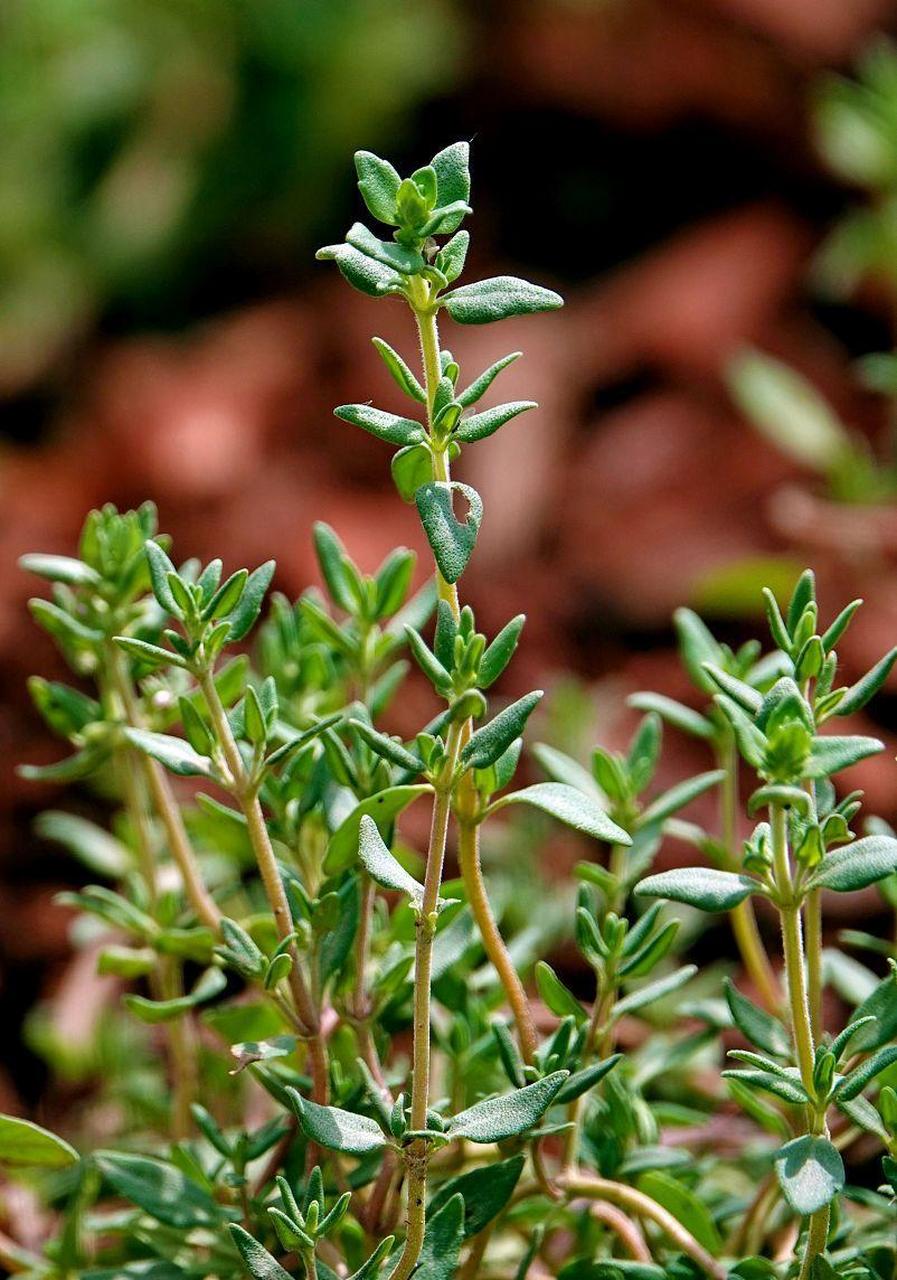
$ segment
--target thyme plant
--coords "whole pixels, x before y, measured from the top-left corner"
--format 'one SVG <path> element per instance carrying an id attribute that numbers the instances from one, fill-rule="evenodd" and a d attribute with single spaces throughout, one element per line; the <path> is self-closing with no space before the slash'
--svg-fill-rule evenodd
<path id="1" fill-rule="evenodd" d="M 249 570 L 174 560 L 151 503 L 126 514 L 109 507 L 88 516 L 77 557 L 29 555 L 23 566 L 53 584 L 31 607 L 80 679 L 77 687 L 34 678 L 30 690 L 43 717 L 75 750 L 61 763 L 24 772 L 56 786 L 92 779 L 114 806 L 108 829 L 67 811 L 43 814 L 40 833 L 69 847 L 97 880 L 63 899 L 81 913 L 76 939 L 120 985 L 121 1007 L 98 1032 L 101 1087 L 119 1122 L 114 1147 L 98 1149 L 89 1122 L 61 1137 L 22 1118 L 0 1117 L 0 1164 L 41 1189 L 47 1207 L 43 1245 L 25 1242 L 10 1214 L 0 1251 L 6 1270 L 38 1280 L 215 1277 L 424 1280 L 655 1280 L 894 1277 L 897 1162 L 897 976 L 866 977 L 843 1026 L 827 1025 L 822 990 L 837 968 L 822 945 L 824 893 L 860 890 L 897 874 L 897 840 L 880 826 L 855 838 L 859 795 L 838 795 L 831 777 L 883 747 L 875 738 L 822 732 L 827 721 L 862 709 L 889 675 L 896 649 L 852 687 L 838 685 L 836 646 L 859 602 L 821 630 L 812 573 L 803 575 L 785 611 L 768 595 L 772 649 L 722 646 L 692 612 L 676 616 L 685 660 L 702 706 L 638 694 L 643 716 L 625 753 L 596 747 L 590 769 L 546 742 L 533 755 L 547 780 L 515 784 L 524 731 L 542 696 L 538 690 L 510 702 L 494 692 L 522 637 L 522 613 L 487 638 L 460 588 L 484 515 L 479 494 L 451 474 L 464 450 L 537 406 L 528 401 L 480 405 L 515 352 L 470 378 L 442 343 L 441 322 L 480 324 L 561 306 L 557 293 L 509 276 L 458 285 L 468 248 L 468 146 L 456 143 L 406 179 L 370 152 L 356 156 L 360 194 L 383 233 L 356 222 L 342 243 L 320 251 L 357 290 L 406 304 L 421 366 L 374 337 L 385 370 L 410 402 L 406 417 L 362 403 L 338 407 L 337 417 L 393 446 L 392 473 L 400 496 L 416 507 L 433 559 L 431 584 L 412 596 L 415 555 L 400 547 L 371 575 L 360 570 L 329 526 L 313 533 L 324 591 L 272 598 L 249 657 L 241 648 L 265 608 L 274 562 Z M 586 1002 L 547 961 L 538 900 L 526 901 L 533 927 L 513 931 L 482 865 L 483 840 L 563 822 L 583 844 L 568 931 L 594 981 Z M 749 986 L 687 962 L 703 914 L 728 913 Z M 659 793 L 654 784 L 665 722 L 707 743 L 713 768 Z M 435 714 L 410 740 L 389 734 L 382 719 L 410 669 L 409 657 L 432 688 Z M 847 1187 L 842 1152 L 871 1145 L 882 1158 L 883 1186 Z M 667 835 L 692 842 L 705 864 L 652 873 Z M 681 814 L 694 799 L 718 790 L 721 827 L 709 833 Z M 398 829 L 409 807 L 428 811 L 426 850 L 412 850 Z M 760 823 L 740 840 L 742 773 L 757 775 L 746 809 Z M 763 930 L 773 914 L 781 924 L 781 945 Z M 665 900 L 686 906 L 683 920 L 668 916 Z M 456 853 L 459 876 L 445 879 L 448 853 Z"/>

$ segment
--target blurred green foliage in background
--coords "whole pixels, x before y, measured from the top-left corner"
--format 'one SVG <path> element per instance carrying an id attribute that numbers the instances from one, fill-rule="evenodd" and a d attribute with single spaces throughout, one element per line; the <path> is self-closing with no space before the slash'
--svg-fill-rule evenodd
<path id="1" fill-rule="evenodd" d="M 325 218 L 336 168 L 357 145 L 376 146 L 386 130 L 394 137 L 410 105 L 444 86 L 455 65 L 461 30 L 444 0 L 109 0 L 9 0 L 0 19 L 0 375 L 0 391 L 16 391 L 35 382 L 76 335 L 109 314 L 119 323 L 174 323 L 199 309 L 195 299 L 201 291 L 211 305 L 240 296 L 231 262 L 258 277 L 305 253 Z"/>

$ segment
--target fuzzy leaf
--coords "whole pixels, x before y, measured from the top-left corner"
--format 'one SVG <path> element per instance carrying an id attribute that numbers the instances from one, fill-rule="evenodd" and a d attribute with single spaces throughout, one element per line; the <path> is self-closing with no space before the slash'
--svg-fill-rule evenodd
<path id="1" fill-rule="evenodd" d="M 342 420 L 359 427 L 382 440 L 397 445 L 408 446 L 422 443 L 426 436 L 420 422 L 375 408 L 366 404 L 347 404 L 334 409 L 334 415 Z"/>
<path id="2" fill-rule="evenodd" d="M 586 1012 L 580 1003 L 564 985 L 548 963 L 540 960 L 535 967 L 536 984 L 541 998 L 551 1012 L 562 1018 L 572 1016 L 579 1025 L 587 1020 Z"/>
<path id="3" fill-rule="evenodd" d="M 643 986 L 631 992 L 615 1004 L 613 1012 L 614 1020 L 634 1012 L 665 997 L 689 982 L 697 972 L 697 967 L 693 965 L 686 965 L 673 973 Z"/>
<path id="4" fill-rule="evenodd" d="M 395 382 L 406 395 L 422 404 L 426 402 L 426 392 L 403 358 L 384 340 L 378 337 L 373 337 L 372 342 Z"/>
<path id="5" fill-rule="evenodd" d="M 421 906 L 425 887 L 405 870 L 387 847 L 382 838 L 373 819 L 367 815 L 363 815 L 360 822 L 359 861 L 373 880 L 382 887 L 389 890 L 406 894 L 417 907 Z"/>
<path id="6" fill-rule="evenodd" d="M 725 983 L 725 992 L 727 1003 L 735 1025 L 752 1044 L 775 1057 L 788 1058 L 791 1052 L 790 1038 L 783 1024 L 765 1010 L 757 1006 L 739 991 L 732 981 L 727 979 Z"/>
<path id="7" fill-rule="evenodd" d="M 530 805 L 556 818 L 572 828 L 596 839 L 627 846 L 632 843 L 630 836 L 621 827 L 614 823 L 596 800 L 572 786 L 558 782 L 536 783 L 501 798 L 491 808 L 492 812 L 509 804 L 522 803 Z"/>
<path id="8" fill-rule="evenodd" d="M 726 773 L 721 770 L 713 770 L 685 780 L 672 787 L 650 803 L 639 817 L 639 826 L 644 827 L 661 822 L 689 804 L 699 796 L 722 781 Z"/>
<path id="9" fill-rule="evenodd" d="M 457 1275 L 460 1251 L 464 1236 L 464 1200 L 460 1194 L 455 1194 L 446 1201 L 436 1213 L 428 1212 L 425 1234 L 418 1265 L 413 1274 L 416 1280 L 453 1280 Z"/>
<path id="10" fill-rule="evenodd" d="M 397 225 L 396 212 L 396 199 L 401 181 L 400 175 L 389 162 L 368 151 L 358 150 L 354 158 L 359 190 L 368 209 L 375 218 L 389 225 Z"/>
<path id="11" fill-rule="evenodd" d="M 475 1168 L 449 1180 L 440 1187 L 428 1205 L 428 1214 L 435 1214 L 455 1195 L 461 1195 L 464 1203 L 464 1239 L 469 1238 L 477 1234 L 502 1211 L 509 1201 L 519 1180 L 526 1158 L 520 1154 L 505 1160 L 496 1162 L 482 1168 Z"/>
<path id="12" fill-rule="evenodd" d="M 325 859 L 324 868 L 328 875 L 336 874 L 352 864 L 357 854 L 361 821 L 365 814 L 373 818 L 381 832 L 397 818 L 399 814 L 419 797 L 432 791 L 430 786 L 422 784 L 417 786 L 406 785 L 387 788 L 360 802 L 344 820 L 330 838 Z"/>
<path id="13" fill-rule="evenodd" d="M 499 373 L 521 357 L 522 352 L 513 352 L 502 358 L 490 366 L 481 374 L 466 388 L 456 396 L 456 402 L 466 408 L 473 404 L 483 396 Z"/>
<path id="14" fill-rule="evenodd" d="M 849 1073 L 838 1088 L 837 1093 L 838 1101 L 850 1102 L 858 1097 L 872 1079 L 897 1061 L 897 1047 L 889 1046 L 880 1050 Z"/>
<path id="15" fill-rule="evenodd" d="M 776 1174 L 786 1201 L 796 1213 L 807 1216 L 831 1203 L 844 1188 L 845 1176 L 841 1155 L 831 1142 L 822 1137 L 804 1136 L 787 1144 L 778 1151 L 774 1162 Z"/>
<path id="16" fill-rule="evenodd" d="M 21 556 L 18 563 L 21 569 L 53 582 L 60 582 L 78 586 L 85 585 L 96 585 L 100 580 L 99 573 L 79 559 L 66 556 L 38 553 L 32 553 Z"/>
<path id="17" fill-rule="evenodd" d="M 500 712 L 487 724 L 473 734 L 461 752 L 461 762 L 465 767 L 481 769 L 495 763 L 500 757 L 522 733 L 528 719 L 543 695 L 541 691 L 534 691 L 515 702 Z"/>
<path id="18" fill-rule="evenodd" d="M 127 739 L 134 747 L 158 761 L 173 773 L 182 776 L 201 776 L 210 778 L 214 776 L 211 760 L 198 754 L 189 744 L 180 738 L 138 729 L 127 728 L 124 732 Z"/>
<path id="19" fill-rule="evenodd" d="M 448 482 L 434 481 L 417 488 L 415 500 L 424 530 L 442 577 L 449 583 L 454 583 L 461 577 L 473 552 L 483 515 L 483 505 L 479 494 L 469 486 L 455 481 Z M 459 521 L 454 514 L 453 501 L 456 493 L 466 500 L 469 510 L 464 521 Z"/>
<path id="20" fill-rule="evenodd" d="M 288 1087 L 286 1092 L 304 1133 L 314 1141 L 329 1149 L 342 1151 L 347 1154 L 362 1156 L 379 1149 L 387 1144 L 387 1139 L 377 1123 L 368 1117 L 335 1107 L 323 1106 L 303 1097 L 293 1087 Z"/>
<path id="21" fill-rule="evenodd" d="M 353 287 L 366 295 L 378 298 L 392 290 L 401 288 L 402 278 L 391 269 L 350 245 L 346 244 L 337 244 L 323 247 L 316 254 L 317 260 L 334 260 L 345 281 Z"/>
<path id="22" fill-rule="evenodd" d="M 897 871 L 897 838 L 881 835 L 871 835 L 828 853 L 807 884 L 812 888 L 824 888 L 841 892 L 849 892 L 861 889 L 882 879 Z"/>
<path id="23" fill-rule="evenodd" d="M 436 175 L 437 205 L 441 208 L 459 203 L 466 204 L 470 196 L 469 143 L 461 141 L 450 145 L 435 155 L 431 163 Z M 456 222 L 453 218 L 443 222 L 440 229 L 442 233 L 448 234 L 454 231 L 462 219 L 458 217 Z"/>
<path id="24" fill-rule="evenodd" d="M 855 1052 L 865 1052 L 877 1049 L 897 1036 L 897 973 L 892 972 L 877 985 L 855 1010 L 850 1021 L 857 1022 L 870 1016 L 875 1018 L 875 1022 L 864 1026 L 858 1030 L 851 1040 L 851 1049 Z"/>
<path id="25" fill-rule="evenodd" d="M 229 1224 L 229 1230 L 235 1245 L 242 1258 L 248 1273 L 255 1280 L 291 1280 L 290 1273 L 286 1271 L 266 1249 L 238 1224 Z"/>
<path id="26" fill-rule="evenodd" d="M 596 1062 L 570 1075 L 557 1094 L 555 1101 L 559 1104 L 566 1104 L 580 1097 L 590 1090 L 606 1076 L 617 1064 L 622 1058 L 622 1054 L 614 1054 L 607 1058 Z"/>
<path id="27" fill-rule="evenodd" d="M 163 1224 L 181 1231 L 202 1227 L 219 1229 L 224 1212 L 207 1192 L 191 1180 L 173 1164 L 160 1160 L 128 1153 L 100 1151 L 92 1157 L 104 1178 L 118 1195 L 130 1201 Z"/>
<path id="28" fill-rule="evenodd" d="M 865 706 L 883 685 L 897 660 L 897 647 L 890 650 L 878 663 L 858 681 L 848 688 L 847 692 L 838 704 L 836 712 L 838 716 L 848 715 Z"/>
<path id="29" fill-rule="evenodd" d="M 477 441 L 492 435 L 504 425 L 522 413 L 538 407 L 537 402 L 519 401 L 497 406 L 474 415 L 462 419 L 454 430 L 454 438 L 465 443 Z"/>
<path id="30" fill-rule="evenodd" d="M 646 692 L 635 694 L 628 698 L 629 705 L 644 712 L 654 711 L 670 724 L 686 733 L 709 741 L 715 737 L 715 730 L 713 724 L 697 711 L 663 695 Z"/>
<path id="31" fill-rule="evenodd" d="M 752 894 L 762 891 L 759 882 L 747 876 L 703 867 L 686 867 L 650 876 L 635 887 L 635 893 L 645 896 L 664 898 L 686 904 L 708 912 L 727 911 L 738 905 Z"/>
<path id="32" fill-rule="evenodd" d="M 248 634 L 258 617 L 266 593 L 269 587 L 275 571 L 276 565 L 274 560 L 269 560 L 257 568 L 249 575 L 237 605 L 229 617 L 230 629 L 228 636 L 229 642 L 239 642 Z"/>
<path id="33" fill-rule="evenodd" d="M 557 309 L 563 305 L 563 299 L 555 292 L 512 276 L 490 278 L 463 286 L 443 295 L 441 301 L 456 322 L 466 324 L 488 323 L 513 316 Z"/>
<path id="34" fill-rule="evenodd" d="M 814 738 L 810 755 L 803 770 L 805 777 L 815 779 L 826 777 L 861 761 L 884 750 L 884 744 L 876 738 L 857 736 L 827 736 Z"/>
<path id="35" fill-rule="evenodd" d="M 557 1071 L 515 1092 L 479 1102 L 448 1120 L 446 1132 L 452 1138 L 464 1137 L 476 1143 L 494 1143 L 522 1133 L 534 1126 L 551 1104 L 569 1074 L 567 1071 Z"/>

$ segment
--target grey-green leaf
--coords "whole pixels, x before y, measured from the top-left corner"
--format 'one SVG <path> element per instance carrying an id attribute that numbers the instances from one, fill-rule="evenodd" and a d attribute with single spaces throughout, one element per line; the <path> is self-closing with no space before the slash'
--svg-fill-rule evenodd
<path id="1" fill-rule="evenodd" d="M 845 1176 L 842 1158 L 836 1147 L 828 1140 L 822 1137 L 804 1136 L 789 1143 L 780 1149 L 775 1158 L 775 1171 L 786 1201 L 795 1212 L 804 1216 L 810 1215 L 830 1204 L 844 1188 Z"/>
<path id="2" fill-rule="evenodd" d="M 396 445 L 407 446 L 421 443 L 424 439 L 424 431 L 420 423 L 414 420 L 390 413 L 365 404 L 347 404 L 334 409 L 334 415 L 342 420 L 359 427 L 382 440 Z"/>
<path id="3" fill-rule="evenodd" d="M 406 894 L 416 906 L 420 906 L 424 893 L 424 886 L 408 873 L 395 858 L 384 842 L 373 819 L 367 815 L 363 815 L 360 822 L 359 841 L 359 860 L 372 879 L 383 888 Z"/>
<path id="4" fill-rule="evenodd" d="M 434 481 L 421 486 L 415 493 L 415 500 L 426 536 L 442 576 L 447 583 L 454 583 L 461 577 L 473 552 L 483 515 L 483 505 L 479 494 L 471 487 L 455 481 L 450 482 Z M 453 503 L 455 493 L 459 495 L 469 504 L 465 521 L 459 521 L 454 514 Z"/>
<path id="5" fill-rule="evenodd" d="M 708 912 L 718 912 L 730 910 L 741 903 L 752 894 L 761 892 L 761 884 L 748 876 L 705 867 L 686 867 L 650 876 L 636 886 L 635 892 L 643 896 L 663 898 L 683 903 Z"/>
<path id="6" fill-rule="evenodd" d="M 358 188 L 367 207 L 374 217 L 389 225 L 396 225 L 396 199 L 401 180 L 400 176 L 392 165 L 369 151 L 360 150 L 355 153 L 355 165 L 358 178 Z"/>
<path id="7" fill-rule="evenodd" d="M 177 737 L 145 730 L 128 728 L 124 731 L 127 739 L 134 747 L 158 761 L 173 773 L 182 776 L 202 776 L 210 778 L 214 776 L 211 760 L 198 754 L 188 743 Z"/>
<path id="8" fill-rule="evenodd" d="M 504 425 L 520 414 L 539 406 L 535 401 L 519 401 L 496 406 L 479 413 L 461 419 L 454 432 L 454 436 L 457 440 L 467 443 L 480 440 L 492 435 Z"/>
<path id="9" fill-rule="evenodd" d="M 243 1228 L 236 1224 L 229 1224 L 229 1230 L 249 1274 L 255 1280 L 292 1280 L 290 1273 L 285 1270 L 268 1251 Z"/>
<path id="10" fill-rule="evenodd" d="M 557 1071 L 523 1088 L 509 1094 L 479 1102 L 449 1120 L 446 1132 L 452 1138 L 464 1137 L 476 1143 L 494 1143 L 522 1133 L 534 1126 L 551 1104 L 568 1076 L 568 1071 Z"/>
<path id="11" fill-rule="evenodd" d="M 555 292 L 512 276 L 500 276 L 462 286 L 442 296 L 441 300 L 451 316 L 457 323 L 472 324 L 487 323 L 518 315 L 554 310 L 563 306 L 563 298 Z"/>
<path id="12" fill-rule="evenodd" d="M 543 811 L 586 835 L 615 844 L 629 845 L 633 842 L 626 831 L 610 819 L 597 800 L 573 786 L 558 782 L 547 782 L 534 784 L 503 797 L 492 806 L 493 811 L 512 803 L 524 803 Z"/>
<path id="13" fill-rule="evenodd" d="M 461 753 L 461 763 L 470 768 L 485 768 L 494 763 L 521 734 L 528 719 L 543 695 L 541 691 L 534 691 L 499 712 L 489 723 L 476 731 L 468 741 Z"/>
<path id="14" fill-rule="evenodd" d="M 830 889 L 839 892 L 849 892 L 863 888 L 885 878 L 897 870 L 897 838 L 881 835 L 871 835 L 839 848 L 827 854 L 809 881 L 809 887 Z"/>
<path id="15" fill-rule="evenodd" d="M 306 1135 L 314 1141 L 329 1149 L 338 1150 L 351 1155 L 362 1156 L 379 1149 L 387 1144 L 387 1139 L 377 1123 L 369 1117 L 335 1107 L 323 1106 L 301 1096 L 294 1088 L 288 1087 L 286 1092 Z"/>
<path id="16" fill-rule="evenodd" d="M 131 1201 L 160 1222 L 179 1230 L 187 1230 L 200 1227 L 219 1228 L 224 1212 L 207 1192 L 191 1180 L 172 1163 L 128 1153 L 100 1151 L 93 1157 L 99 1170 L 118 1195 Z"/>

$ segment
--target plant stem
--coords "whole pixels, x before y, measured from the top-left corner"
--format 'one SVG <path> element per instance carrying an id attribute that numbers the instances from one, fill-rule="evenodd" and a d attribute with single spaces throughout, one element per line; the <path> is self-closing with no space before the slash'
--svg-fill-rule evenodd
<path id="1" fill-rule="evenodd" d="M 185 893 L 198 918 L 218 935 L 220 929 L 221 913 L 205 886 L 177 804 L 161 765 L 149 757 L 141 754 L 140 761 L 153 803 L 165 830 L 169 849 L 182 877 Z M 114 644 L 109 650 L 109 669 L 128 724 L 134 728 L 144 728 L 143 722 L 122 652 Z"/>
<path id="2" fill-rule="evenodd" d="M 411 1129 L 416 1130 L 426 1129 L 430 1082 L 430 1016 L 432 953 L 451 805 L 451 789 L 461 744 L 462 726 L 453 721 L 447 736 L 445 763 L 435 789 L 422 904 L 415 918 L 416 933 L 413 1030 L 413 1058 L 411 1096 Z M 403 1253 L 389 1280 L 408 1280 L 417 1264 L 423 1243 L 426 1220 L 426 1196 L 429 1150 L 425 1139 L 415 1139 L 404 1149 L 407 1177 L 407 1230 Z"/>
<path id="3" fill-rule="evenodd" d="M 793 900 L 793 883 L 789 856 L 786 812 L 782 805 L 773 805 L 770 810 L 775 880 L 781 903 L 780 908 L 784 956 L 793 1035 L 802 1084 L 813 1098 L 814 1040 L 808 992 L 806 964 L 804 955 L 800 905 Z M 807 1280 L 813 1261 L 824 1252 L 828 1234 L 830 1211 L 828 1204 L 811 1216 L 799 1280 Z M 816 1105 L 809 1109 L 808 1128 L 814 1136 L 826 1132 L 825 1115 Z M 821 975 L 817 970 L 816 981 L 821 985 Z M 821 953 L 817 958 L 817 964 L 821 962 Z"/>
<path id="4" fill-rule="evenodd" d="M 532 1014 L 527 996 L 501 935 L 490 904 L 482 873 L 479 838 L 479 824 L 460 818 L 458 825 L 458 859 L 470 906 L 481 936 L 486 953 L 498 975 L 512 1011 L 523 1057 L 526 1063 L 532 1063 L 538 1042 Z"/>
<path id="5" fill-rule="evenodd" d="M 208 707 L 213 726 L 231 776 L 233 792 L 246 819 L 249 835 L 267 898 L 273 914 L 278 935 L 284 941 L 293 933 L 292 916 L 259 799 L 250 781 L 211 672 L 205 669 L 199 673 L 198 680 Z M 288 980 L 298 1016 L 301 1021 L 303 1036 L 307 1042 L 313 1082 L 314 1101 L 325 1104 L 328 1096 L 328 1066 L 326 1048 L 321 1034 L 319 1014 L 303 975 L 296 946 L 291 943 L 288 951 L 293 961 Z"/>
<path id="6" fill-rule="evenodd" d="M 686 1254 L 714 1280 L 725 1280 L 726 1271 L 674 1216 L 647 1195 L 625 1184 L 582 1173 L 565 1173 L 560 1180 L 563 1187 L 575 1196 L 581 1196 L 588 1199 L 609 1202 L 655 1223 L 682 1252 Z"/>
<path id="7" fill-rule="evenodd" d="M 812 1031 L 815 1041 L 819 1041 L 823 1028 L 822 935 L 822 894 L 820 889 L 809 890 L 804 906 L 804 918 L 808 980 L 808 999 Z"/>
<path id="8" fill-rule="evenodd" d="M 736 943 L 746 971 L 766 1008 L 775 1014 L 782 1008 L 782 993 L 762 941 L 753 904 L 749 898 L 730 911 L 730 919 Z M 725 737 L 717 752 L 719 766 L 724 772 L 720 793 L 720 808 L 722 839 L 733 869 L 737 871 L 737 817 L 739 804 L 738 787 L 738 756 L 734 733 L 727 729 Z"/>

